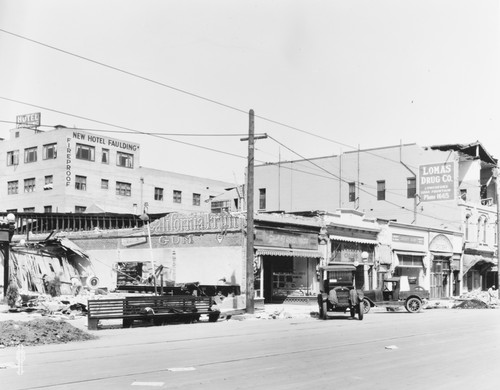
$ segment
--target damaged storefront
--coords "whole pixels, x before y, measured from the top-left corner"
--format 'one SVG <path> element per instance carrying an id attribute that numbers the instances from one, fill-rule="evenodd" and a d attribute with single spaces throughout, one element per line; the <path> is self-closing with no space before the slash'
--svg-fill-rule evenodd
<path id="1" fill-rule="evenodd" d="M 263 299 L 265 303 L 289 303 L 314 301 L 319 289 L 319 282 L 317 278 L 317 272 L 322 256 L 319 247 L 318 235 L 320 231 L 320 223 L 318 219 L 292 216 L 268 214 L 255 217 L 255 238 L 254 242 L 255 256 L 255 284 L 256 300 Z"/>
<path id="2" fill-rule="evenodd" d="M 100 232 L 97 239 L 88 236 L 72 239 L 76 244 L 88 253 L 97 269 L 102 284 L 114 289 L 126 286 L 157 283 L 158 287 L 194 283 L 213 285 L 224 283 L 241 286 L 245 285 L 245 265 L 244 242 L 241 218 L 225 214 L 187 214 L 171 213 L 142 228 L 116 231 L 112 233 Z"/>
<path id="3" fill-rule="evenodd" d="M 67 295 L 77 295 L 84 286 L 90 288 L 99 284 L 94 268 L 89 258 L 70 241 L 64 238 L 56 238 L 35 242 L 28 242 L 21 240 L 12 247 L 9 254 L 9 280 L 15 283 L 21 291 L 42 294 L 48 294 L 52 296 Z M 2 265 L 4 262 L 4 252 L 2 252 Z"/>
<path id="4" fill-rule="evenodd" d="M 497 270 L 497 260 L 495 256 L 495 249 L 485 244 L 477 243 L 472 243 L 466 242 L 464 245 L 462 261 L 463 263 L 462 276 L 463 274 L 462 286 L 463 292 L 470 292 L 474 290 L 485 290 L 491 285 L 495 284 L 495 278 Z"/>

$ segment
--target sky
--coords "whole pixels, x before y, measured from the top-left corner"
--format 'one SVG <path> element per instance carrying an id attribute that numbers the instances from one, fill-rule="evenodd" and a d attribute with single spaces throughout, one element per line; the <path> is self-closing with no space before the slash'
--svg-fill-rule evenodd
<path id="1" fill-rule="evenodd" d="M 243 184 L 247 158 L 247 141 L 250 109 L 255 111 L 255 135 L 267 134 L 269 138 L 256 140 L 255 164 L 333 155 L 353 150 L 412 143 L 423 146 L 480 141 L 493 158 L 500 158 L 499 29 L 499 2 L 490 0 L 272 0 L 257 1 L 181 0 L 0 0 L 0 138 L 6 138 L 18 115 L 40 112 L 43 126 L 65 125 L 141 144 L 141 166 Z"/>

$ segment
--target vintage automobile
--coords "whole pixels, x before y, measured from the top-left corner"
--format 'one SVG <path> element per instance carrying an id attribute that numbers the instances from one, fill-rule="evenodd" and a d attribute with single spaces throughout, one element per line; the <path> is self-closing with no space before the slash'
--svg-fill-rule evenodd
<path id="1" fill-rule="evenodd" d="M 380 288 L 378 289 L 364 291 L 364 312 L 365 314 L 369 312 L 371 307 L 378 306 L 389 308 L 387 310 L 403 307 L 410 313 L 416 313 L 420 311 L 430 296 L 429 291 L 420 286 L 410 286 L 407 276 L 402 276 L 398 277 L 392 277 L 384 280 Z"/>
<path id="2" fill-rule="evenodd" d="M 357 313 L 358 319 L 362 321 L 365 312 L 363 306 L 363 291 L 354 289 L 354 266 L 346 265 L 339 266 L 337 265 L 331 265 L 319 269 L 323 282 L 323 291 L 318 295 L 319 317 L 325 320 L 336 313 L 346 313 L 348 310 L 352 319 Z"/>

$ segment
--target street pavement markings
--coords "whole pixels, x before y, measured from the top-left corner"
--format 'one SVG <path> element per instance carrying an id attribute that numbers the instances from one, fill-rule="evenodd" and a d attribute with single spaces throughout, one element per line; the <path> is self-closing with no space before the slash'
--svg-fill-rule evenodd
<path id="1" fill-rule="evenodd" d="M 145 386 L 158 387 L 162 387 L 164 384 L 164 382 L 134 382 L 133 381 L 132 386 Z"/>
<path id="2" fill-rule="evenodd" d="M 192 371 L 196 369 L 193 367 L 178 367 L 176 368 L 168 368 L 167 371 L 177 372 L 186 371 Z"/>
<path id="3" fill-rule="evenodd" d="M 166 383 L 164 382 L 140 382 L 136 381 L 131 384 L 133 386 L 141 386 L 158 387 L 162 387 Z M 179 372 L 192 371 L 196 369 L 193 367 L 174 367 L 172 368 L 168 368 L 167 371 L 175 372 Z"/>

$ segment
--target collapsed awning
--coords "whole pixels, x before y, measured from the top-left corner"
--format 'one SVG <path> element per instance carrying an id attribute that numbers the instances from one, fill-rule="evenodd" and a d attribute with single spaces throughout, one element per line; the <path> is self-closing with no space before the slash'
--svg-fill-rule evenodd
<path id="1" fill-rule="evenodd" d="M 487 264 L 491 266 L 496 265 L 497 261 L 492 258 L 490 258 L 479 255 L 464 254 L 463 257 L 463 273 L 464 275 L 473 267 L 477 265 L 483 264 Z"/>
<path id="2" fill-rule="evenodd" d="M 256 251 L 256 255 L 284 256 L 300 257 L 319 258 L 323 256 L 319 251 L 311 250 L 298 249 L 282 248 L 273 248 L 267 247 L 255 246 Z"/>
<path id="3" fill-rule="evenodd" d="M 377 245 L 378 241 L 374 239 L 370 239 L 354 237 L 350 237 L 335 235 L 329 235 L 330 239 L 333 240 L 356 243 L 365 244 Z"/>

